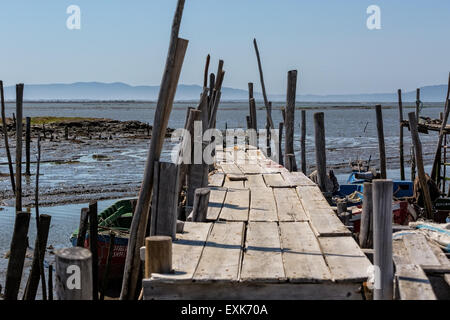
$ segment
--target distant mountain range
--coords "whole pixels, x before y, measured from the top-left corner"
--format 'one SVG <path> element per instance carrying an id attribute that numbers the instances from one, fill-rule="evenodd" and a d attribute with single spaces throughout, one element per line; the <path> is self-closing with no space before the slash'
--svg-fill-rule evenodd
<path id="1" fill-rule="evenodd" d="M 85 101 L 94 100 L 101 101 L 106 100 L 111 101 L 124 100 L 147 101 L 157 101 L 159 90 L 159 86 L 132 86 L 124 83 L 78 82 L 70 84 L 53 84 L 25 85 L 24 94 L 24 99 L 28 101 L 38 101 L 43 100 L 47 101 L 66 100 Z M 393 102 L 397 101 L 397 92 L 391 93 L 361 94 L 321 95 L 297 95 L 297 102 Z M 447 85 L 435 85 L 433 86 L 426 86 L 421 88 L 421 100 L 425 102 L 444 102 L 447 89 Z M 202 91 L 202 87 L 198 85 L 182 85 L 178 86 L 176 97 L 176 101 L 187 101 L 198 100 Z M 244 90 L 225 87 L 222 90 L 222 101 L 236 101 L 248 99 L 248 92 Z M 15 100 L 15 86 L 5 87 L 5 96 L 7 101 L 11 101 Z M 403 101 L 408 102 L 413 102 L 416 98 L 416 91 L 403 92 Z M 281 101 L 285 101 L 285 95 L 279 94 L 274 95 L 269 95 L 269 100 L 276 102 Z M 255 91 L 255 98 L 262 101 L 262 94 Z"/>

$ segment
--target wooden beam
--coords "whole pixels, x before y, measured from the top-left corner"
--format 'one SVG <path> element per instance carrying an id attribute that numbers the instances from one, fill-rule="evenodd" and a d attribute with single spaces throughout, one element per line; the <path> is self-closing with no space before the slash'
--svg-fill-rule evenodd
<path id="1" fill-rule="evenodd" d="M 16 168 L 16 180 L 15 178 L 16 185 L 16 189 L 15 193 L 16 199 L 16 212 L 22 211 L 22 145 L 23 123 L 22 124 L 23 116 L 23 94 L 24 84 L 16 84 L 16 112 L 17 116 L 16 127 L 16 162 L 15 160 Z"/>
<path id="2" fill-rule="evenodd" d="M 384 136 L 383 123 L 382 110 L 382 106 L 380 105 L 376 105 L 375 108 L 376 110 L 377 128 L 379 147 L 380 163 L 381 179 L 387 179 L 386 160 L 385 143 Z"/>
<path id="3" fill-rule="evenodd" d="M 2 127 L 4 136 L 4 140 L 7 157 L 10 176 L 11 186 L 13 193 L 15 193 L 15 184 L 14 171 L 13 167 L 11 154 L 9 146 L 8 138 L 8 134 L 6 121 L 5 108 L 4 94 L 3 81 L 0 81 L 1 109 L 2 123 Z"/>
<path id="4" fill-rule="evenodd" d="M 165 69 L 162 80 L 157 104 L 153 126 L 151 143 L 145 168 L 144 176 L 137 204 L 130 229 L 130 239 L 129 241 L 120 298 L 122 300 L 131 300 L 135 298 L 137 294 L 138 281 L 140 265 L 140 248 L 144 242 L 145 232 L 147 228 L 149 208 L 153 186 L 154 163 L 159 160 L 171 111 L 184 58 L 188 43 L 188 41 L 178 37 L 185 0 L 178 0 L 177 8 L 173 20 L 170 44 Z"/>
<path id="5" fill-rule="evenodd" d="M 400 124 L 399 143 L 399 149 L 400 155 L 399 153 L 400 159 L 399 158 L 400 164 L 400 172 L 401 180 L 405 180 L 405 176 L 404 157 L 404 153 L 403 132 L 403 127 L 401 124 L 403 120 L 403 110 L 402 97 L 402 93 L 401 89 L 398 89 L 398 97 L 399 117 Z"/>
<path id="6" fill-rule="evenodd" d="M 288 72 L 287 89 L 286 113 L 285 128 L 285 160 L 286 168 L 290 171 L 297 171 L 297 167 L 295 159 L 294 146 L 294 134 L 295 112 L 296 93 L 297 79 L 297 70 L 292 70 Z M 289 154 L 294 155 L 292 161 L 288 161 L 287 156 Z M 291 168 L 291 164 L 293 165 Z"/>
<path id="7" fill-rule="evenodd" d="M 327 176 L 326 169 L 326 151 L 325 138 L 324 115 L 323 111 L 318 113 L 314 113 L 315 140 L 315 144 L 316 162 L 317 173 L 318 185 L 322 192 L 326 192 L 326 180 Z"/>

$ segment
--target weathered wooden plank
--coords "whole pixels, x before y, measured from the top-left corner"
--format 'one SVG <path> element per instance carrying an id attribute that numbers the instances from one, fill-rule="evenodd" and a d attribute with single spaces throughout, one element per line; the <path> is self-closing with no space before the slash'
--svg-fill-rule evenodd
<path id="1" fill-rule="evenodd" d="M 276 202 L 277 210 L 278 217 L 279 221 L 307 221 L 309 220 L 303 207 L 294 188 L 274 188 L 273 190 Z"/>
<path id="2" fill-rule="evenodd" d="M 249 222 L 248 227 L 246 241 L 246 250 L 244 256 L 242 267 L 241 276 L 241 281 L 258 282 L 278 282 L 283 281 L 286 279 L 283 265 L 278 226 L 276 222 Z"/>
<path id="3" fill-rule="evenodd" d="M 281 174 L 283 177 L 290 185 L 295 186 L 315 186 L 317 185 L 306 176 L 306 175 L 301 172 L 296 172 L 282 171 Z"/>
<path id="4" fill-rule="evenodd" d="M 283 169 L 285 170 L 282 166 L 271 160 L 266 158 L 258 160 L 258 162 L 259 164 L 266 173 L 280 173 Z"/>
<path id="5" fill-rule="evenodd" d="M 318 201 L 325 201 L 326 203 L 326 200 L 319 188 L 316 186 L 300 186 L 296 188 L 296 189 L 300 199 L 304 199 Z"/>
<path id="6" fill-rule="evenodd" d="M 368 276 L 368 271 L 371 266 L 370 262 L 352 237 L 322 237 L 318 239 L 328 266 L 331 272 L 332 277 L 335 281 L 360 282 L 367 280 Z"/>
<path id="7" fill-rule="evenodd" d="M 230 177 L 228 174 L 225 178 L 225 181 L 223 185 L 226 188 L 243 189 L 245 188 L 245 181 L 243 180 L 230 179 Z"/>
<path id="8" fill-rule="evenodd" d="M 193 277 L 194 281 L 208 281 L 212 279 L 215 281 L 238 281 L 241 262 L 245 226 L 243 222 L 216 222 L 214 225 L 206 243 L 196 271 Z"/>
<path id="9" fill-rule="evenodd" d="M 407 251 L 411 259 L 412 264 L 421 265 L 437 266 L 442 265 L 436 256 L 435 256 L 426 239 L 423 235 L 411 233 L 403 236 L 403 241 Z"/>
<path id="10" fill-rule="evenodd" d="M 177 233 L 177 237 L 172 246 L 172 265 L 174 272 L 173 274 L 161 274 L 153 273 L 151 277 L 153 279 L 158 279 L 181 282 L 184 281 L 191 281 L 200 259 L 204 246 L 212 225 L 212 223 L 203 223 L 185 222 L 183 234 Z"/>
<path id="11" fill-rule="evenodd" d="M 220 165 L 222 168 L 224 173 L 227 174 L 241 175 L 243 174 L 242 172 L 236 164 L 227 162 L 229 163 L 220 163 Z"/>
<path id="12" fill-rule="evenodd" d="M 222 209 L 219 218 L 220 220 L 235 221 L 248 221 L 249 207 L 250 194 L 248 189 L 240 189 L 242 190 L 234 189 L 228 189 Z"/>
<path id="13" fill-rule="evenodd" d="M 225 174 L 221 172 L 215 172 L 215 173 L 209 176 L 209 186 L 218 187 L 222 187 L 224 182 L 225 176 Z"/>
<path id="14" fill-rule="evenodd" d="M 267 187 L 262 176 L 263 175 L 257 174 L 255 175 L 246 175 L 245 187 L 248 188 L 267 188 Z"/>
<path id="15" fill-rule="evenodd" d="M 213 221 L 217 220 L 219 216 L 222 209 L 224 200 L 227 192 L 227 189 L 223 188 L 210 188 L 211 190 L 208 207 L 208 210 L 206 219 L 212 221 Z"/>
<path id="16" fill-rule="evenodd" d="M 396 266 L 396 278 L 397 280 L 400 298 L 402 300 L 435 300 L 437 299 L 433 291 L 432 285 L 424 272 L 418 265 L 412 264 L 401 264 Z"/>
<path id="17" fill-rule="evenodd" d="M 250 206 L 249 221 L 278 221 L 277 209 L 273 193 L 271 188 L 263 187 L 265 188 L 252 188 L 250 191 L 250 199 L 251 197 Z"/>
<path id="18" fill-rule="evenodd" d="M 311 224 L 312 228 L 317 236 L 322 237 L 330 237 L 351 236 L 351 232 L 345 227 L 330 207 L 326 208 L 317 208 L 313 209 L 304 205 L 305 210 Z"/>
<path id="19" fill-rule="evenodd" d="M 284 268 L 287 277 L 290 282 L 318 282 L 331 281 L 331 274 L 322 254 L 319 244 L 312 230 L 307 222 L 281 222 L 280 226 Z"/>
<path id="20" fill-rule="evenodd" d="M 276 173 L 274 174 L 263 174 L 264 179 L 266 184 L 268 187 L 279 188 L 283 188 L 290 187 L 290 184 L 284 180 L 281 174 Z"/>
<path id="21" fill-rule="evenodd" d="M 359 283 L 324 283 L 316 284 L 312 283 L 308 284 L 300 283 L 255 283 L 249 282 L 245 283 L 227 282 L 222 282 L 216 283 L 212 281 L 207 283 L 203 282 L 184 283 L 172 282 L 166 282 L 150 279 L 143 279 L 144 296 L 144 300 L 248 300 L 362 300 L 362 295 L 358 293 Z"/>
<path id="22" fill-rule="evenodd" d="M 238 164 L 238 166 L 243 173 L 246 174 L 260 174 L 264 173 L 264 171 L 259 164 L 253 163 L 240 163 L 242 164 Z"/>

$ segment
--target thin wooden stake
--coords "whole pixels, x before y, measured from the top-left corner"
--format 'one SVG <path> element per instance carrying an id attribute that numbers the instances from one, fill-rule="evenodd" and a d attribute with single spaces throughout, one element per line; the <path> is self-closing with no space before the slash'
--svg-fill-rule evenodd
<path id="1" fill-rule="evenodd" d="M 25 174 L 26 176 L 30 176 L 31 175 L 30 170 L 30 155 L 31 135 L 31 119 L 30 117 L 26 117 L 26 161 L 26 169 Z"/>
<path id="2" fill-rule="evenodd" d="M 6 122 L 5 107 L 4 94 L 3 81 L 0 81 L 0 85 L 1 105 L 2 127 L 4 136 L 5 147 L 8 161 L 8 165 L 9 169 L 11 185 L 13 193 L 15 194 L 15 183 L 14 172 L 11 154 L 9 146 L 8 137 L 7 126 Z"/>
<path id="3" fill-rule="evenodd" d="M 90 226 L 89 239 L 90 249 L 92 256 L 92 296 L 94 301 L 98 299 L 98 209 L 96 201 L 92 201 L 89 205 L 89 228 Z"/>
<path id="4" fill-rule="evenodd" d="M 385 143 L 384 136 L 383 123 L 382 110 L 382 106 L 380 105 L 376 105 L 376 109 L 377 129 L 379 146 L 380 160 L 381 179 L 386 179 L 387 177 L 386 162 Z"/>
<path id="5" fill-rule="evenodd" d="M 307 175 L 306 152 L 306 111 L 302 109 L 301 114 L 301 162 L 302 172 Z"/>
<path id="6" fill-rule="evenodd" d="M 261 61 L 258 47 L 256 39 L 253 41 L 256 54 L 258 63 L 258 67 L 259 71 L 262 90 L 265 105 L 267 114 L 267 124 L 269 125 L 269 129 L 274 129 L 274 126 L 271 114 L 271 107 L 268 100 L 265 86 L 263 73 Z"/>
<path id="7" fill-rule="evenodd" d="M 113 255 L 115 239 L 115 233 L 111 231 L 109 235 L 110 239 L 109 243 L 108 250 L 107 260 L 103 277 L 101 290 L 100 299 L 100 300 L 104 300 L 105 294 L 107 287 L 110 270 L 110 267 Z"/>
<path id="8" fill-rule="evenodd" d="M 423 193 L 424 199 L 426 218 L 431 219 L 433 218 L 433 213 L 431 200 L 428 186 L 425 173 L 423 162 L 422 151 L 422 147 L 418 132 L 417 124 L 415 115 L 414 111 L 408 114 L 411 135 L 415 151 L 415 156 L 420 185 Z"/>
<path id="9" fill-rule="evenodd" d="M 371 248 L 373 245 L 373 206 L 372 187 L 372 183 L 365 182 L 363 186 L 363 205 L 361 217 L 360 231 L 359 236 L 359 241 L 361 248 Z"/>
<path id="10" fill-rule="evenodd" d="M 403 132 L 403 128 L 402 124 L 403 118 L 403 112 L 402 97 L 402 93 L 401 89 L 398 89 L 398 101 L 399 113 L 400 131 L 399 138 L 400 166 L 400 172 L 401 180 L 405 180 L 405 174 L 404 157 L 404 153 Z"/>

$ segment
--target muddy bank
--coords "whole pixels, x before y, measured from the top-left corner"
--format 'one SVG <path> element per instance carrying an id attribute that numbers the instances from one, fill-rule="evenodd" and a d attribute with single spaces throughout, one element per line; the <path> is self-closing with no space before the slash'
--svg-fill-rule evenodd
<path id="1" fill-rule="evenodd" d="M 37 137 L 41 135 L 41 143 L 40 196 L 40 205 L 47 206 L 62 204 L 87 202 L 91 200 L 103 200 L 137 196 L 141 182 L 144 165 L 151 136 L 152 127 L 145 123 L 137 121 L 121 121 L 106 119 L 74 118 L 32 118 L 31 163 L 31 177 L 23 176 L 23 206 L 34 206 L 34 195 L 37 152 Z M 0 156 L 0 206 L 13 206 L 15 199 L 10 185 L 6 155 L 2 152 Z M 10 148 L 14 160 L 15 150 L 14 120 L 9 118 L 8 123 Z M 162 157 L 168 159 L 173 145 L 167 140 Z M 172 129 L 167 129 L 166 137 L 170 136 Z M 1 138 L 0 148 L 4 150 L 4 142 Z M 26 164 L 22 164 L 23 172 Z"/>

